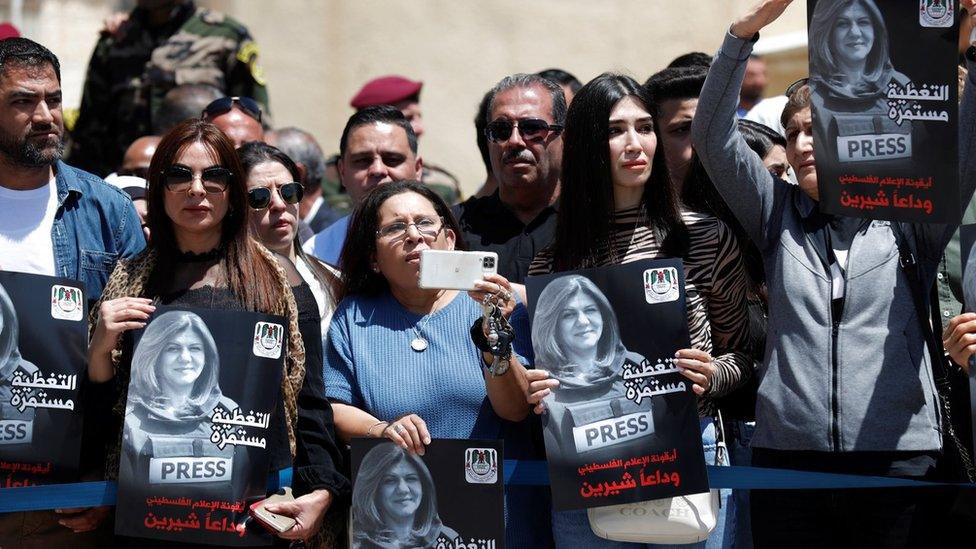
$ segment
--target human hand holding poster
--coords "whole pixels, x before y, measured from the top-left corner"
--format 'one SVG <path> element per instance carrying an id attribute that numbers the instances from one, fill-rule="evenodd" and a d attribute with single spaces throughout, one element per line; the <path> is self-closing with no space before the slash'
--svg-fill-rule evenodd
<path id="1" fill-rule="evenodd" d="M 433 439 L 422 456 L 409 453 L 387 439 L 355 438 L 351 445 L 353 488 L 351 516 L 352 549 L 379 549 L 393 547 L 444 549 L 504 549 L 505 533 L 503 498 L 503 442 L 496 440 Z"/>
<path id="2" fill-rule="evenodd" d="M 824 212 L 868 218 L 931 223 L 958 223 L 961 217 L 958 171 L 958 22 L 954 16 L 957 3 L 946 0 L 907 0 L 883 3 L 875 0 L 808 0 L 810 80 L 814 146 L 820 205 Z"/>
<path id="3" fill-rule="evenodd" d="M 696 402 L 691 382 L 681 375 L 674 363 L 675 351 L 690 347 L 685 304 L 683 267 L 680 260 L 645 260 L 618 266 L 581 270 L 527 278 L 527 286 L 536 368 L 548 371 L 561 384 L 543 401 L 547 409 L 543 421 L 554 507 L 559 511 L 637 502 L 708 491 Z"/>
<path id="4" fill-rule="evenodd" d="M 79 391 L 86 367 L 87 332 L 87 310 L 82 284 L 77 281 L 31 274 L 0 271 L 0 488 L 73 481 L 78 467 L 81 440 L 82 420 Z"/>
<path id="5" fill-rule="evenodd" d="M 269 456 L 267 450 L 271 417 L 276 408 L 284 360 L 285 319 L 257 313 L 159 307 L 144 329 L 134 332 L 134 346 L 123 433 L 116 526 L 117 534 L 175 541 L 230 546 L 270 545 L 272 537 L 256 523 L 246 524 L 248 504 L 266 496 Z"/>

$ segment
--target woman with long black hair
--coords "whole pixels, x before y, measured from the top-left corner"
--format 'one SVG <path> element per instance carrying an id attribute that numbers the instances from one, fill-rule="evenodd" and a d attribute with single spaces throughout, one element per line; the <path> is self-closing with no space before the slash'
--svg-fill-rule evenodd
<path id="1" fill-rule="evenodd" d="M 732 392 L 752 374 L 751 358 L 742 350 L 748 331 L 745 300 L 746 280 L 734 236 L 725 224 L 712 216 L 679 210 L 658 140 L 653 101 L 648 91 L 628 76 L 604 73 L 579 90 L 566 117 L 561 198 L 553 246 L 535 257 L 529 275 L 621 264 L 649 258 L 680 257 L 684 260 L 688 321 L 692 347 L 678 352 L 676 365 L 692 383 L 698 398 L 706 460 L 713 463 L 717 445 L 713 398 Z M 553 513 L 553 531 L 558 546 L 572 546 L 584 539 L 587 547 L 631 547 L 597 538 L 590 529 L 584 512 L 572 511 Z M 542 398 L 558 388 L 558 382 L 539 370 L 528 370 L 530 400 L 539 414 L 543 409 Z M 721 540 L 722 533 L 714 530 L 712 539 Z"/>

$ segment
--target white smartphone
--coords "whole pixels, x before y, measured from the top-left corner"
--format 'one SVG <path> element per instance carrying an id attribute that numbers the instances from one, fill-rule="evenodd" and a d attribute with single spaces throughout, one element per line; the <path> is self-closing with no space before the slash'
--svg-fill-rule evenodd
<path id="1" fill-rule="evenodd" d="M 493 274 L 497 272 L 497 254 L 493 252 L 424 250 L 420 255 L 419 286 L 425 289 L 446 289 L 473 290 L 475 282 L 481 280 L 485 274 Z"/>

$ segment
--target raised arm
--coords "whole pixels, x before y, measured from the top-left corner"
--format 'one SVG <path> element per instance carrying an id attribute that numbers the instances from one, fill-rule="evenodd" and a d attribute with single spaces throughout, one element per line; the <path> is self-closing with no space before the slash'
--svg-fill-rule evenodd
<path id="1" fill-rule="evenodd" d="M 758 5 L 732 26 L 715 58 L 703 87 L 692 126 L 692 138 L 695 149 L 714 184 L 750 237 L 762 249 L 767 243 L 766 227 L 772 215 L 777 196 L 785 195 L 788 189 L 779 185 L 769 173 L 756 153 L 750 149 L 739 133 L 736 113 L 741 85 L 749 56 L 758 31 L 781 14 L 792 0 L 766 0 Z"/>

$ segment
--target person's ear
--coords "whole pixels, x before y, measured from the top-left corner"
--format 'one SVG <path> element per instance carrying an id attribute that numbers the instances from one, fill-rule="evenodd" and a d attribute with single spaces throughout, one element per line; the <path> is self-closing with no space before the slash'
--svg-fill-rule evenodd
<path id="1" fill-rule="evenodd" d="M 416 159 L 415 165 L 416 177 L 415 179 L 419 181 L 422 180 L 423 168 L 423 162 L 422 157 L 418 155 Z"/>
<path id="2" fill-rule="evenodd" d="M 296 163 L 299 174 L 299 182 L 303 184 L 303 187 L 307 183 L 306 181 L 307 173 L 307 169 L 304 163 L 300 162 Z M 318 183 L 321 184 L 321 182 Z"/>
<path id="3" fill-rule="evenodd" d="M 339 182 L 341 187 L 345 188 L 344 181 L 345 180 L 344 175 L 345 169 L 343 160 L 340 156 L 336 163 L 336 167 L 339 175 Z"/>
<path id="4" fill-rule="evenodd" d="M 445 228 L 445 236 L 446 242 L 448 246 L 448 250 L 454 251 L 456 242 L 456 236 L 453 230 L 449 228 Z"/>

